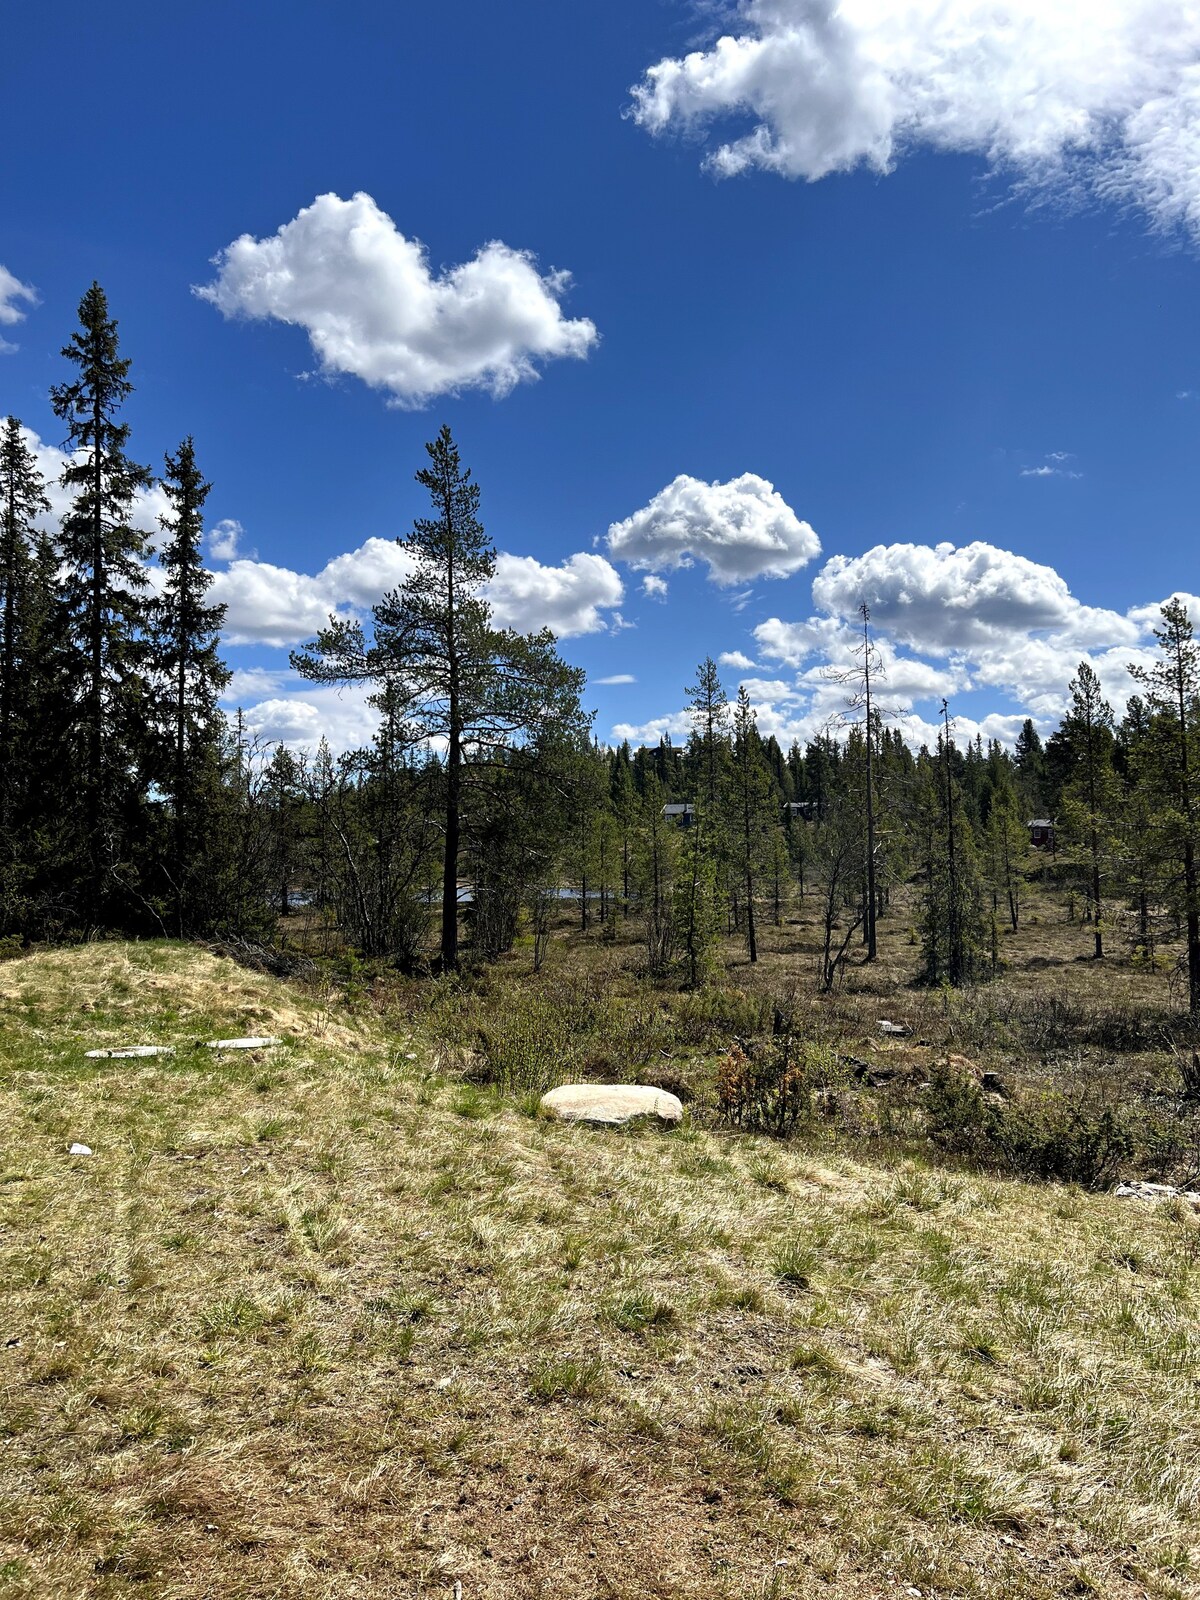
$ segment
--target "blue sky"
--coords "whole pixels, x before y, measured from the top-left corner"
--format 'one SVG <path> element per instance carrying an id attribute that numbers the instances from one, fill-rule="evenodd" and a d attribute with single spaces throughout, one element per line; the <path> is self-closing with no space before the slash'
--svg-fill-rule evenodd
<path id="1" fill-rule="evenodd" d="M 400 574 L 390 542 L 424 509 L 414 478 L 425 441 L 447 420 L 483 488 L 483 520 L 504 557 L 494 604 L 505 622 L 558 627 L 567 657 L 586 668 L 599 736 L 680 731 L 683 690 L 703 654 L 724 655 L 729 689 L 748 679 L 764 730 L 805 738 L 837 709 L 824 667 L 844 662 L 858 600 L 874 606 L 896 713 L 918 740 L 947 692 L 964 728 L 1009 737 L 1026 710 L 1051 728 L 1078 660 L 1091 659 L 1118 707 L 1160 601 L 1193 590 L 1193 522 L 1200 499 L 1196 129 L 1200 12 L 1194 0 L 1093 0 L 1083 29 L 1075 1 L 899 0 L 754 0 L 730 8 L 671 0 L 464 0 L 439 8 L 357 3 L 66 4 L 49 16 L 29 7 L 7 16 L 0 74 L 0 262 L 0 410 L 21 417 L 53 470 L 61 433 L 46 400 L 82 292 L 95 277 L 106 287 L 138 389 L 129 409 L 135 452 L 154 465 L 190 431 L 213 489 L 209 504 L 238 696 L 264 737 L 355 742 L 369 727 L 359 699 L 315 691 L 289 677 L 286 654 L 330 607 L 359 608 Z"/>

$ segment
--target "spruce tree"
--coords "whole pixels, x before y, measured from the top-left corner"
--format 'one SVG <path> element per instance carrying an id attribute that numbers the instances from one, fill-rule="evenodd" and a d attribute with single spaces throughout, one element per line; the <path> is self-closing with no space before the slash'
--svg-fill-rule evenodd
<path id="1" fill-rule="evenodd" d="M 698 666 L 696 684 L 685 689 L 692 726 L 688 749 L 690 788 L 687 798 L 693 806 L 691 825 L 684 840 L 674 904 L 675 922 L 687 964 L 689 988 L 698 988 L 711 973 L 713 949 L 718 931 L 723 860 L 719 830 L 719 801 L 729 758 L 729 703 L 714 659 L 707 657 Z"/>
<path id="2" fill-rule="evenodd" d="M 946 982 L 958 988 L 975 980 L 981 973 L 990 920 L 985 916 L 971 825 L 963 807 L 960 785 L 954 774 L 956 751 L 951 737 L 948 704 L 942 701 L 944 727 L 939 737 L 935 769 L 927 761 L 920 788 L 924 814 L 922 832 L 928 841 L 922 940 L 927 982 Z"/>
<path id="3" fill-rule="evenodd" d="M 707 656 L 698 667 L 696 684 L 684 689 L 689 698 L 688 709 L 693 729 L 690 752 L 694 790 L 692 800 L 707 816 L 711 823 L 715 816 L 720 783 L 728 752 L 729 718 L 728 700 L 715 661 Z"/>
<path id="4" fill-rule="evenodd" d="M 0 433 L 0 714 L 0 831 L 11 828 L 18 787 L 32 757 L 30 689 L 37 667 L 37 643 L 44 600 L 41 590 L 36 519 L 50 510 L 43 479 L 16 417 L 8 416 Z"/>
<path id="5" fill-rule="evenodd" d="M 159 781 L 171 805 L 170 877 L 174 920 L 180 936 L 194 923 L 196 878 L 203 868 L 205 834 L 204 813 L 217 778 L 224 721 L 217 702 L 231 675 L 217 654 L 225 607 L 205 603 L 212 578 L 202 562 L 203 509 L 210 487 L 197 468 L 193 439 L 188 436 L 174 455 L 167 454 L 162 486 L 172 509 L 159 521 L 166 538 L 159 551 L 159 564 L 166 577 L 162 595 L 153 609 L 154 665 L 160 693 L 159 733 L 161 744 Z"/>
<path id="6" fill-rule="evenodd" d="M 1085 864 L 1094 934 L 1094 956 L 1098 960 L 1103 958 L 1102 874 L 1116 798 L 1116 777 L 1112 762 L 1114 739 L 1112 709 L 1103 697 L 1099 679 L 1088 663 L 1081 661 L 1077 675 L 1070 685 L 1071 701 L 1060 730 L 1070 758 L 1071 776 L 1063 791 L 1064 817 L 1070 842 Z"/>
<path id="7" fill-rule="evenodd" d="M 1046 805 L 1046 762 L 1043 744 L 1031 718 L 1026 718 L 1015 742 L 1014 750 L 1018 794 L 1028 814 L 1026 819 L 1041 815 Z"/>
<path id="8" fill-rule="evenodd" d="M 746 688 L 741 686 L 733 715 L 733 744 L 729 770 L 728 810 L 735 878 L 745 897 L 745 923 L 748 955 L 752 964 L 758 961 L 756 898 L 760 877 L 766 868 L 771 830 L 777 819 L 773 815 L 776 797 L 764 757 L 755 717 Z"/>
<path id="9" fill-rule="evenodd" d="M 151 483 L 150 473 L 127 455 L 129 425 L 119 420 L 122 407 L 133 389 L 128 377 L 130 362 L 119 354 L 116 322 L 110 317 L 105 292 L 94 282 L 79 305 L 80 327 L 62 353 L 77 369 L 74 378 L 51 389 L 52 408 L 67 428 L 66 448 L 72 455 L 60 481 L 74 496 L 60 531 L 70 681 L 77 687 L 70 715 L 78 770 L 77 795 L 82 862 L 81 907 L 85 920 L 93 925 L 114 910 L 113 885 L 127 889 L 126 856 L 134 835 L 141 831 L 139 775 L 146 764 L 143 740 L 147 700 L 145 626 L 148 580 L 144 566 L 145 538 L 131 523 L 135 495 Z"/>
<path id="10" fill-rule="evenodd" d="M 1162 625 L 1154 630 L 1161 654 L 1153 667 L 1130 665 L 1131 676 L 1143 686 L 1151 717 L 1149 740 L 1152 752 L 1147 772 L 1163 802 L 1157 826 L 1179 867 L 1181 896 L 1186 926 L 1186 955 L 1190 1014 L 1200 1017 L 1200 870 L 1197 863 L 1197 836 L 1200 829 L 1200 651 L 1185 604 L 1175 598 L 1161 608 Z"/>
<path id="11" fill-rule="evenodd" d="M 870 607 L 863 600 L 858 609 L 862 625 L 861 641 L 854 649 L 855 665 L 845 670 L 827 670 L 827 680 L 846 688 L 848 697 L 847 709 L 839 720 L 861 728 L 863 780 L 862 785 L 862 809 L 864 833 L 863 936 L 868 963 L 877 959 L 877 792 L 876 753 L 882 730 L 875 699 L 883 674 L 883 661 L 870 635 Z"/>
<path id="12" fill-rule="evenodd" d="M 46 534 L 36 528 L 36 519 L 49 510 L 42 478 L 16 418 L 8 417 L 0 430 L 0 935 L 36 931 L 30 916 L 40 865 L 38 824 L 42 768 L 53 746 L 42 723 L 50 671 L 50 615 L 53 602 L 54 559 Z"/>

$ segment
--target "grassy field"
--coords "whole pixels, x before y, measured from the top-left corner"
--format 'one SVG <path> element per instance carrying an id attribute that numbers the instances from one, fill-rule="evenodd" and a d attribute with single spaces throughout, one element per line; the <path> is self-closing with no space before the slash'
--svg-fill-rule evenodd
<path id="1" fill-rule="evenodd" d="M 560 1025 L 564 994 L 589 1003 L 578 951 L 552 957 L 539 1013 L 520 965 L 476 985 L 287 985 L 186 946 L 110 944 L 32 955 L 0 965 L 0 1593 L 5 1596 L 442 1597 L 922 1597 L 1189 1596 L 1199 1592 L 1200 1227 L 1188 1206 L 1132 1207 L 1103 1194 L 933 1167 L 916 1154 L 824 1133 L 788 1144 L 713 1126 L 702 1088 L 726 1021 L 692 997 L 656 995 L 638 981 L 632 945 L 595 951 L 599 997 L 582 1055 Z M 1166 1007 L 1166 980 L 1077 964 L 1060 928 L 1044 957 L 1035 923 L 1017 955 L 1027 974 L 960 1003 L 902 987 L 911 948 L 897 920 L 880 966 L 810 1013 L 813 1026 L 879 1060 L 875 1020 L 901 1008 L 933 1052 L 954 1044 L 1010 1071 L 1110 1060 L 1101 1027 L 1114 1010 Z M 601 1076 L 616 1054 L 695 1092 L 681 1132 L 609 1134 L 551 1125 L 532 1114 L 539 1038 L 554 1048 L 542 1078 L 577 1067 Z M 743 1015 L 798 956 L 781 929 L 761 973 L 734 970 Z M 1076 1006 L 1042 1050 L 1029 1043 L 1059 963 Z M 523 1066 L 509 1094 L 463 1079 L 493 1047 Z M 259 1030 L 285 1036 L 275 1051 L 214 1057 L 198 1040 Z M 137 1041 L 177 1045 L 170 1059 L 85 1062 L 88 1046 Z M 1136 1070 L 1165 1071 L 1165 1052 L 1150 1040 Z"/>

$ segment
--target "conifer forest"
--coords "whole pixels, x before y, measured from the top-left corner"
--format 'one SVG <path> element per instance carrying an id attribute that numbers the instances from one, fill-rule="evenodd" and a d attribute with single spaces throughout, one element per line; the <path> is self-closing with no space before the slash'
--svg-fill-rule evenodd
<path id="1" fill-rule="evenodd" d="M 888 723 L 887 688 L 864 602 L 857 668 L 845 678 L 845 713 L 804 747 L 761 737 L 745 689 L 731 703 L 712 657 L 701 660 L 687 692 L 693 729 L 685 744 L 601 746 L 582 703 L 583 674 L 564 661 L 549 630 L 527 636 L 494 627 L 482 590 L 495 565 L 475 481 L 447 427 L 430 443 L 417 475 L 431 508 L 402 539 L 413 575 L 373 607 L 369 622 L 332 621 L 293 661 L 314 682 L 369 685 L 379 730 L 365 749 L 307 756 L 257 743 L 220 711 L 222 608 L 208 603 L 203 553 L 207 483 L 192 438 L 183 438 L 156 468 L 142 462 L 121 412 L 134 382 L 104 290 L 96 283 L 85 294 L 50 399 L 69 453 L 70 512 L 50 531 L 45 486 L 16 416 L 5 419 L 0 452 L 3 528 L 0 550 L 0 935 L 14 945 L 116 935 L 272 941 L 294 907 L 362 956 L 413 973 L 501 959 L 527 929 L 538 952 L 568 903 L 581 933 L 602 940 L 618 925 L 638 930 L 649 971 L 697 988 L 714 975 L 722 940 L 735 937 L 755 963 L 761 930 L 804 900 L 820 909 L 819 987 L 832 990 L 848 962 L 871 961 L 899 888 L 912 891 L 926 983 L 960 986 L 985 980 L 1003 967 L 1003 930 L 1017 931 L 1031 878 L 1056 886 L 1091 932 L 1095 953 L 1152 965 L 1171 949 L 1192 1017 L 1200 1016 L 1200 651 L 1184 604 L 1162 606 L 1156 665 L 1136 669 L 1140 689 L 1117 722 L 1094 669 L 1081 661 L 1060 726 L 1044 742 L 1028 719 L 1013 749 L 956 739 L 950 704 L 935 746 L 912 750 Z M 131 525 L 133 495 L 157 480 L 170 506 L 152 540 Z"/>

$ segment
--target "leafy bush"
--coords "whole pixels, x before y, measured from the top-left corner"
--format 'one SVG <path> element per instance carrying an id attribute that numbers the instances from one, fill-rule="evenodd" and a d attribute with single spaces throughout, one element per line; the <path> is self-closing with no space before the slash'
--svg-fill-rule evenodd
<path id="1" fill-rule="evenodd" d="M 830 1048 L 813 1042 L 803 1042 L 786 1033 L 772 1037 L 748 1054 L 740 1045 L 734 1045 L 718 1066 L 717 1096 L 720 1113 L 728 1121 L 747 1130 L 786 1135 L 813 1121 L 813 1087 L 823 1086 L 837 1073 L 836 1061 Z"/>
<path id="2" fill-rule="evenodd" d="M 952 1069 L 942 1062 L 933 1069 L 924 1102 L 928 1135 L 939 1150 L 976 1159 L 987 1159 L 992 1153 L 993 1138 L 999 1109 L 986 1100 L 975 1080 Z"/>

